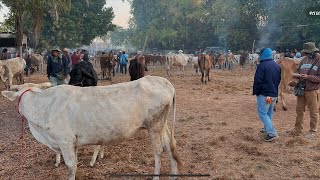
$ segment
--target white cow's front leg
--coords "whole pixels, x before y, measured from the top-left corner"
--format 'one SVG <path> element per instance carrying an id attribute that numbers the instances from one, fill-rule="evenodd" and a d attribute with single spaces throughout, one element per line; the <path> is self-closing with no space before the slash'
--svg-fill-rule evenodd
<path id="1" fill-rule="evenodd" d="M 100 149 L 100 145 L 98 145 L 94 147 L 94 151 L 90 164 L 91 167 L 95 164 L 96 160 L 98 154 Z"/>
<path id="2" fill-rule="evenodd" d="M 77 167 L 76 150 L 77 151 L 75 147 L 73 145 L 69 144 L 63 144 L 65 145 L 61 145 L 60 147 L 66 166 L 67 164 L 68 170 L 68 180 L 75 180 L 75 176 Z"/>
<path id="3" fill-rule="evenodd" d="M 61 161 L 60 156 L 61 158 L 60 153 L 56 153 L 56 160 L 55 167 L 58 167 Z"/>

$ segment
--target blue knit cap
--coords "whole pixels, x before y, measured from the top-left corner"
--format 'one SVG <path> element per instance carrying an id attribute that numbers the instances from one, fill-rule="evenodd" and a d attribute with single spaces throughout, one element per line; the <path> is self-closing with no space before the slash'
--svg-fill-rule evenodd
<path id="1" fill-rule="evenodd" d="M 273 59 L 272 56 L 272 50 L 269 48 L 265 48 L 261 53 L 259 57 L 259 59 L 260 61 Z"/>

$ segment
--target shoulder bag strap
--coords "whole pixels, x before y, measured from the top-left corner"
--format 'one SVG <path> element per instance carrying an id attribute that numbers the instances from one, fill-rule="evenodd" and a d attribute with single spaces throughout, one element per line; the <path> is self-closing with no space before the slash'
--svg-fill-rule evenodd
<path id="1" fill-rule="evenodd" d="M 308 76 L 315 65 L 318 61 L 316 58 L 310 69 L 308 70 L 307 74 Z"/>

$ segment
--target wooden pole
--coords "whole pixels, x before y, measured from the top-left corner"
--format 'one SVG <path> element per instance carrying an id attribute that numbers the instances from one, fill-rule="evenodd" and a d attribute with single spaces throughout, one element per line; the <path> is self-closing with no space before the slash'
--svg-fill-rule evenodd
<path id="1" fill-rule="evenodd" d="M 147 36 L 145 40 L 144 45 L 142 51 L 143 55 L 144 53 L 144 52 L 148 38 L 150 36 Z"/>
<path id="2" fill-rule="evenodd" d="M 253 42 L 252 50 L 252 54 L 254 54 L 254 52 L 255 40 Z"/>

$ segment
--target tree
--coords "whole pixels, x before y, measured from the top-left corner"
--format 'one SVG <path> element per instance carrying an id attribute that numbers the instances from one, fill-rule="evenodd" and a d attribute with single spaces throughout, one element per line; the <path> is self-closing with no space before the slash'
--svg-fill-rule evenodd
<path id="1" fill-rule="evenodd" d="M 41 34 L 41 38 L 39 46 L 43 48 L 48 48 L 52 45 L 63 47 L 68 47 L 73 48 L 80 47 L 84 45 L 89 45 L 94 38 L 99 36 L 103 36 L 116 27 L 111 22 L 114 16 L 112 8 L 104 8 L 105 2 L 104 0 L 97 0 L 93 2 L 85 3 L 84 4 L 84 0 L 73 0 L 69 11 L 65 11 L 61 13 L 59 17 L 59 21 L 55 21 L 50 14 L 46 14 L 44 21 L 43 33 Z M 28 18 L 27 22 L 31 22 L 32 17 Z"/>
<path id="2" fill-rule="evenodd" d="M 106 34 L 115 27 L 111 22 L 114 16 L 111 8 L 104 8 L 105 0 L 97 0 L 93 2 L 89 2 L 88 0 L 64 0 L 49 0 L 51 1 L 43 0 L 23 0 L 20 6 L 24 9 L 22 23 L 23 21 L 23 30 L 28 33 L 28 36 L 32 42 L 29 43 L 32 47 L 41 49 L 46 48 L 47 50 L 50 46 L 55 45 L 63 47 L 78 47 L 90 44 L 91 40 L 98 36 L 102 36 Z M 3 0 L 4 3 L 13 11 L 14 7 L 10 4 L 17 1 Z M 11 16 L 15 17 L 17 16 L 11 12 Z M 9 17 L 8 21 L 13 18 Z"/>
<path id="3" fill-rule="evenodd" d="M 307 13 L 308 8 L 313 7 L 320 7 L 320 1 L 308 0 L 284 0 L 280 1 L 274 0 L 204 0 L 164 0 L 160 1 L 152 0 L 132 0 L 132 23 L 130 27 L 135 32 L 130 41 L 138 47 L 142 47 L 145 39 L 148 37 L 147 47 L 151 48 L 155 47 L 163 49 L 179 49 L 183 46 L 190 49 L 198 47 L 213 46 L 221 46 L 233 50 L 251 50 L 253 41 L 256 40 L 256 48 L 270 47 L 282 50 L 285 48 L 296 48 L 301 47 L 304 42 L 309 41 L 320 42 L 319 30 L 320 21 L 319 18 L 312 18 Z"/>
<path id="4" fill-rule="evenodd" d="M 42 29 L 43 19 L 44 14 L 49 11 L 52 15 L 52 16 L 56 18 L 59 16 L 60 10 L 63 10 L 65 6 L 71 3 L 71 0 L 14 0 L 16 1 L 8 0 L 1 0 L 4 4 L 10 8 L 11 12 L 12 19 L 14 19 L 14 23 L 16 34 L 17 44 L 17 48 L 18 46 L 20 57 L 22 53 L 23 26 L 23 20 L 22 16 L 27 15 L 29 15 L 34 18 L 32 22 L 32 23 L 34 27 L 34 39 L 38 40 Z"/>

